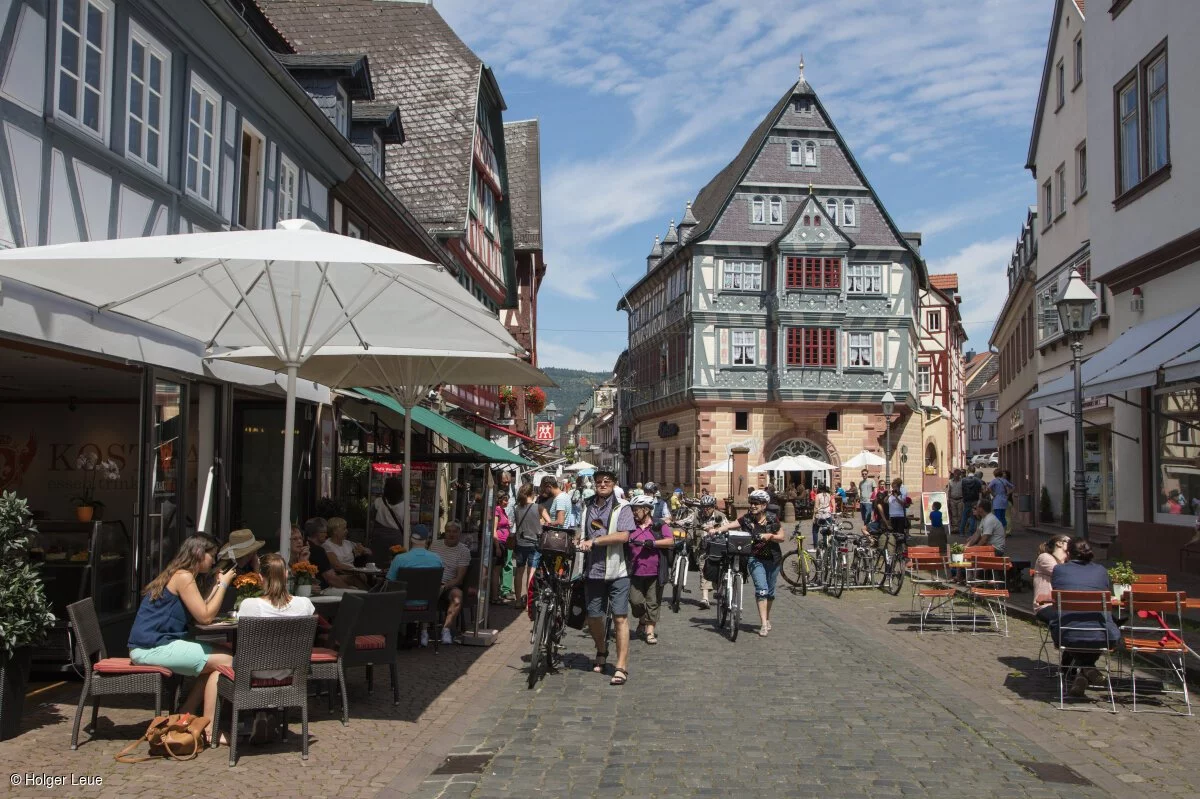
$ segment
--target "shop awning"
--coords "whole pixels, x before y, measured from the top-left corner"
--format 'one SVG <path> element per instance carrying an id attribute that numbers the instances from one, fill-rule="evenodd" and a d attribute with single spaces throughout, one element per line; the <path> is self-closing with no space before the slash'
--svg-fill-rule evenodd
<path id="1" fill-rule="evenodd" d="M 1081 366 L 1083 397 L 1088 398 L 1158 385 L 1160 370 L 1165 380 L 1176 381 L 1200 377 L 1200 308 L 1195 308 L 1133 326 Z M 1046 407 L 1073 401 L 1074 377 L 1069 373 L 1050 382 L 1030 396 L 1029 403 L 1032 408 Z"/>
<path id="2" fill-rule="evenodd" d="M 428 409 L 419 406 L 412 409 L 414 423 L 454 441 L 468 450 L 480 455 L 480 462 L 513 463 L 531 468 L 536 464 L 517 455 Z M 405 413 L 403 406 L 391 397 L 385 394 L 365 388 L 356 388 L 352 391 L 367 400 L 403 417 Z"/>

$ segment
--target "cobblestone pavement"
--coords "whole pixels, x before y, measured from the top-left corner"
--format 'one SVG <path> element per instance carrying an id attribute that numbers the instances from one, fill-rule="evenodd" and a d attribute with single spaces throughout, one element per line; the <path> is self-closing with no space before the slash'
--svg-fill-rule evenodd
<path id="1" fill-rule="evenodd" d="M 301 761 L 298 717 L 294 712 L 290 740 L 258 746 L 242 744 L 237 767 L 228 768 L 228 749 L 208 750 L 191 762 L 154 761 L 140 764 L 119 764 L 112 757 L 128 742 L 141 736 L 154 713 L 148 698 L 101 706 L 99 735 L 94 739 L 82 731 L 79 750 L 69 750 L 70 727 L 79 693 L 78 681 L 27 701 L 22 735 L 0 744 L 0 797 L 43 799 L 53 796 L 116 797 L 127 799 L 198 796 L 205 799 L 318 796 L 353 798 L 396 797 L 418 787 L 469 727 L 490 698 L 493 688 L 527 647 L 527 621 L 519 621 L 517 611 L 492 608 L 492 625 L 504 628 L 493 647 L 443 646 L 436 656 L 430 647 L 399 652 L 401 704 L 394 707 L 386 668 L 375 668 L 374 696 L 367 696 L 364 668 L 349 669 L 350 726 L 340 725 L 340 712 L 329 714 L 325 698 L 310 700 L 310 757 Z M 67 784 L 57 789 L 26 785 L 14 788 L 9 778 L 14 773 L 67 778 Z M 86 787 L 69 783 L 72 776 L 101 777 L 103 785 Z"/>
<path id="2" fill-rule="evenodd" d="M 433 774 L 420 787 L 419 797 L 579 796 L 616 797 L 728 796 L 748 791 L 771 797 L 1082 797 L 1127 796 L 1148 789 L 1179 797 L 1200 795 L 1200 777 L 1188 762 L 1197 737 L 1198 719 L 1146 714 L 1069 711 L 1056 709 L 1057 681 L 1032 672 L 1041 634 L 1030 624 L 1013 620 L 1010 637 L 917 632 L 908 613 L 911 601 L 908 584 L 897 598 L 874 591 L 847 591 L 839 601 L 813 594 L 803 598 L 779 591 L 770 637 L 758 638 L 756 613 L 735 644 L 714 630 L 714 613 L 686 604 L 678 616 L 665 611 L 658 646 L 632 643 L 630 684 L 617 688 L 589 670 L 590 639 L 571 631 L 567 667 L 546 677 L 535 691 L 527 691 L 523 674 L 512 674 L 452 754 L 482 754 L 482 773 Z M 1023 762 L 1071 767 L 1084 785 L 1037 777 Z"/>

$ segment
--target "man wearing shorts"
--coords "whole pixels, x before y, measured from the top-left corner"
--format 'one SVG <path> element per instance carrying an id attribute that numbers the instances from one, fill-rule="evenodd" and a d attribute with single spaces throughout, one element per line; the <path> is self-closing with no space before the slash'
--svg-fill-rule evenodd
<path id="1" fill-rule="evenodd" d="M 597 470 L 594 478 L 596 494 L 585 504 L 583 537 L 578 548 L 585 553 L 585 590 L 589 628 L 596 646 L 596 655 L 593 672 L 604 673 L 607 655 L 605 617 L 611 607 L 616 641 L 616 665 L 611 685 L 624 685 L 628 679 L 627 661 L 629 644 L 628 622 L 630 581 L 625 552 L 629 534 L 636 526 L 631 509 L 614 495 L 615 474 L 607 470 Z"/>

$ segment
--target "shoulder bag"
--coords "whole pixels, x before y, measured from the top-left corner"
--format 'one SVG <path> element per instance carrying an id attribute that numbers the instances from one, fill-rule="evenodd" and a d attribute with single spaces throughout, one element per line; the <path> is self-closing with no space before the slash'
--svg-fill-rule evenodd
<path id="1" fill-rule="evenodd" d="M 211 723 L 207 717 L 188 714 L 171 714 L 154 718 L 142 737 L 128 745 L 115 756 L 116 761 L 126 763 L 139 763 L 153 759 L 169 757 L 176 760 L 183 761 L 194 759 L 206 746 L 202 733 Z M 149 755 L 134 757 L 129 754 L 143 741 L 149 742 Z"/>

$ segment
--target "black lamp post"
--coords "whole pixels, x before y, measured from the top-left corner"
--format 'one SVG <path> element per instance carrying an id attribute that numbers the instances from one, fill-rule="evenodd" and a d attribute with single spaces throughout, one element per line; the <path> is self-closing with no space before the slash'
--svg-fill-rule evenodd
<path id="1" fill-rule="evenodd" d="M 1055 303 L 1064 335 L 1070 336 L 1073 361 L 1074 383 L 1074 444 L 1073 448 L 1074 466 L 1074 532 L 1076 537 L 1087 539 L 1088 533 L 1083 458 L 1083 422 L 1081 364 L 1082 336 L 1090 330 L 1094 315 L 1097 296 L 1082 279 L 1078 271 L 1073 268 L 1062 296 Z"/>
<path id="2" fill-rule="evenodd" d="M 974 415 L 976 419 L 977 423 L 982 423 L 982 419 L 984 414 L 984 407 L 982 401 L 977 401 L 977 402 L 974 408 Z"/>
<path id="3" fill-rule="evenodd" d="M 887 421 L 886 442 L 887 463 L 885 465 L 885 482 L 889 488 L 891 484 L 890 473 L 891 452 L 890 439 L 890 426 L 895 404 L 895 397 L 889 390 L 883 396 L 881 402 L 883 412 Z"/>

